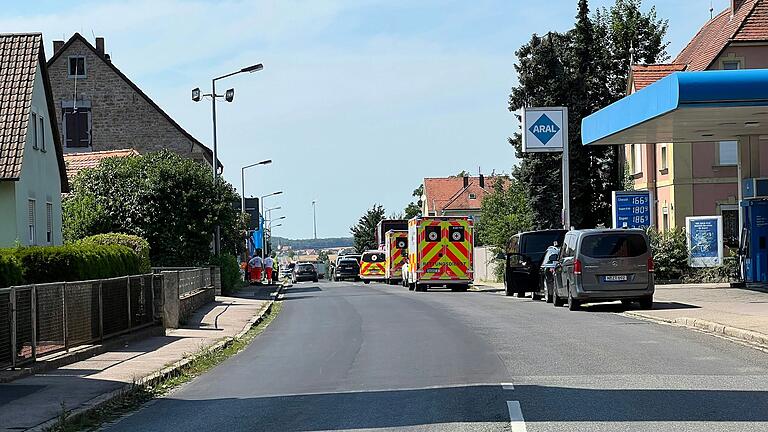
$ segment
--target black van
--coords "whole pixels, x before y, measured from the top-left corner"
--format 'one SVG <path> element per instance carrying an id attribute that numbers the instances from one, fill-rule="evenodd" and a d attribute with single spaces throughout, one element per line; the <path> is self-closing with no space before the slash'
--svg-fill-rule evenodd
<path id="1" fill-rule="evenodd" d="M 539 284 L 540 279 L 539 270 L 547 248 L 555 243 L 561 245 L 567 230 L 543 230 L 519 233 L 511 237 L 507 245 L 506 252 L 504 279 L 505 292 L 508 297 L 517 292 L 518 297 L 524 297 L 526 292 L 532 292 L 534 299 L 540 298 L 542 294 Z"/>

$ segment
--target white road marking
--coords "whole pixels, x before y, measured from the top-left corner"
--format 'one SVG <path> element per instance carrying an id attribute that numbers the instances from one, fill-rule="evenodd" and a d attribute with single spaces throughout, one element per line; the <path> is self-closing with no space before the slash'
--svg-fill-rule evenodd
<path id="1" fill-rule="evenodd" d="M 527 432 L 526 425 L 522 413 L 519 401 L 507 401 L 508 409 L 510 417 L 511 431 L 514 432 Z"/>
<path id="2" fill-rule="evenodd" d="M 505 390 L 514 390 L 514 385 L 511 383 L 501 383 L 502 388 Z"/>

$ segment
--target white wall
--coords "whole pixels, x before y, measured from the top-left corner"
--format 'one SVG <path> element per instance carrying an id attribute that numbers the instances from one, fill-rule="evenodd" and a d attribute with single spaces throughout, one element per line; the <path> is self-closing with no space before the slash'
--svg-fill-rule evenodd
<path id="1" fill-rule="evenodd" d="M 495 281 L 494 266 L 501 261 L 496 259 L 496 256 L 490 247 L 474 247 L 474 278 L 476 282 L 484 281 L 488 281 L 501 282 L 496 280 Z"/>
<path id="2" fill-rule="evenodd" d="M 11 247 L 17 238 L 24 245 L 29 245 L 28 224 L 28 202 L 30 198 L 35 199 L 36 227 L 35 245 L 42 245 L 52 244 L 57 245 L 63 244 L 62 230 L 61 187 L 59 169 L 50 121 L 51 115 L 56 115 L 49 112 L 45 94 L 41 72 L 38 63 L 32 100 L 32 109 L 38 116 L 42 115 L 45 119 L 45 136 L 46 152 L 34 148 L 32 129 L 28 128 L 27 140 L 24 151 L 23 162 L 20 181 L 15 182 L 16 216 L 16 235 L 9 245 L 5 235 L 0 240 L 0 246 Z M 46 234 L 47 230 L 46 203 L 51 203 L 53 207 L 53 222 L 51 243 L 47 242 Z"/>

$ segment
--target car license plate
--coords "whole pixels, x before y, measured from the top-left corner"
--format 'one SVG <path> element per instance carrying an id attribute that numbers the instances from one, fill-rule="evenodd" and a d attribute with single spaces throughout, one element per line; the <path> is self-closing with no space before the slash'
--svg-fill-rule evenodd
<path id="1" fill-rule="evenodd" d="M 607 282 L 623 282 L 628 280 L 628 276 L 626 275 L 608 275 L 604 276 L 604 281 Z"/>
<path id="2" fill-rule="evenodd" d="M 426 273 L 437 273 L 439 270 L 439 268 L 430 268 L 426 270 Z"/>

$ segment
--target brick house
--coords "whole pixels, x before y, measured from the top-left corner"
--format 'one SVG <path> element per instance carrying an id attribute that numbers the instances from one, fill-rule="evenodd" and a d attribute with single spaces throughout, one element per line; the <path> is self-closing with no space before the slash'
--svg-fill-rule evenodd
<path id="1" fill-rule="evenodd" d="M 477 177 L 463 176 L 436 178 L 424 178 L 424 193 L 421 198 L 422 206 L 422 215 L 429 216 L 471 216 L 477 222 L 480 216 L 482 200 L 486 194 L 491 192 L 496 182 L 508 183 L 509 179 L 504 176 L 494 176 L 486 177 L 481 174 Z"/>
<path id="2" fill-rule="evenodd" d="M 116 67 L 106 52 L 104 38 L 96 38 L 94 46 L 77 32 L 67 42 L 53 41 L 54 55 L 47 61 L 54 98 L 57 119 L 65 153 L 74 152 L 107 151 L 123 149 L 134 149 L 140 153 L 144 153 L 166 149 L 208 164 L 212 164 L 212 151 L 187 132 L 147 95 Z"/>
<path id="3" fill-rule="evenodd" d="M 738 244 L 738 191 L 736 149 L 736 141 L 710 142 L 703 134 L 701 142 L 687 143 L 645 144 L 639 143 L 624 146 L 624 161 L 634 181 L 635 190 L 650 189 L 656 198 L 656 226 L 662 230 L 684 226 L 686 216 L 723 215 L 725 244 L 731 246 Z M 670 64 L 633 65 L 628 79 L 628 94 L 633 93 L 674 72 L 758 68 L 768 68 L 768 0 L 731 0 L 730 7 L 708 21 Z M 762 150 L 759 162 L 762 170 L 768 169 L 768 140 L 761 139 L 759 145 Z"/>
<path id="4" fill-rule="evenodd" d="M 68 191 L 62 147 L 55 117 L 54 101 L 46 66 L 42 35 L 38 33 L 0 35 L 0 247 L 12 247 L 17 242 L 22 245 L 62 245 L 62 219 L 61 194 Z"/>

